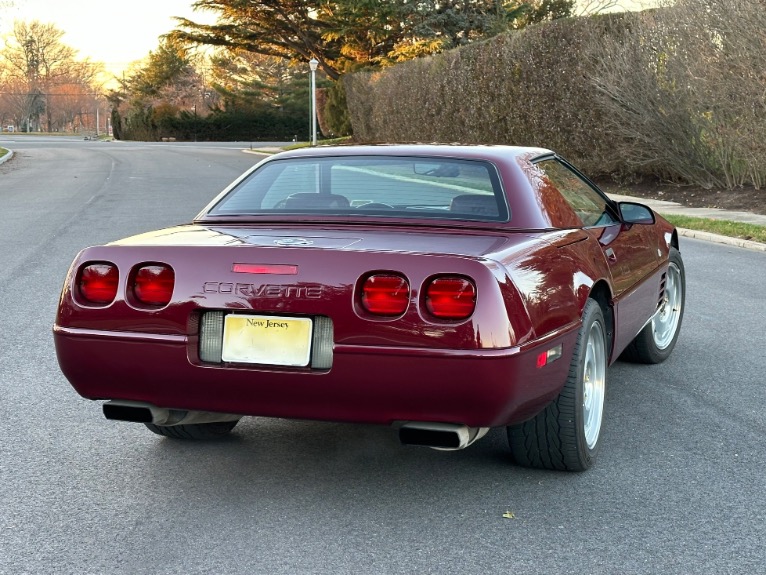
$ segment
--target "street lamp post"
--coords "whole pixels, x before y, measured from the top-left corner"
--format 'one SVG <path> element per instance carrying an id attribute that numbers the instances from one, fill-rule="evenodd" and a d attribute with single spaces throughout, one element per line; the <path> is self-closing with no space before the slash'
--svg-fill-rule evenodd
<path id="1" fill-rule="evenodd" d="M 316 121 L 317 117 L 316 102 L 315 74 L 319 63 L 317 59 L 312 57 L 312 58 L 309 62 L 311 73 L 311 80 L 310 84 L 311 98 L 310 115 L 311 113 L 311 136 L 312 146 L 317 146 L 317 138 Z"/>

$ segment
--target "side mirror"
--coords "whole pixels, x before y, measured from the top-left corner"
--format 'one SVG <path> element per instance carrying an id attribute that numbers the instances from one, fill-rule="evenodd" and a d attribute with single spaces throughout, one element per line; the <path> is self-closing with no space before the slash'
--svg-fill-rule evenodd
<path id="1" fill-rule="evenodd" d="M 619 204 L 620 214 L 623 222 L 630 224 L 653 224 L 656 222 L 654 213 L 650 208 L 642 204 L 630 202 L 620 202 Z"/>

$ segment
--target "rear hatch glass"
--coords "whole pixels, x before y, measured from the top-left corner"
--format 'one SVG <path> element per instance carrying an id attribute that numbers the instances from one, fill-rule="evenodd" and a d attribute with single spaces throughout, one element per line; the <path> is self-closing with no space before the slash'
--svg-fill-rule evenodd
<path id="1" fill-rule="evenodd" d="M 422 219 L 426 218 L 508 222 L 510 216 L 496 168 L 489 162 L 468 160 L 422 157 L 351 157 L 292 158 L 267 162 L 229 192 L 208 212 L 209 216 L 294 214 L 405 218 Z"/>

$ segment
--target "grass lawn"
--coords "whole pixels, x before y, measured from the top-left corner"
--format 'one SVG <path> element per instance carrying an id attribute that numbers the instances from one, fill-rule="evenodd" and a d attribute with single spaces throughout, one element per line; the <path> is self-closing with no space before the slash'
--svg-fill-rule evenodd
<path id="1" fill-rule="evenodd" d="M 676 215 L 663 215 L 663 217 L 676 226 L 682 228 L 708 232 L 731 237 L 766 243 L 766 226 L 762 226 L 751 224 L 706 218 L 701 218 Z"/>

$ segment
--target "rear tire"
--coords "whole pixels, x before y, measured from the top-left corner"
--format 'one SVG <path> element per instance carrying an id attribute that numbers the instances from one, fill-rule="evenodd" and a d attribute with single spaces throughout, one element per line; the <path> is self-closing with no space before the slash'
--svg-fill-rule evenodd
<path id="1" fill-rule="evenodd" d="M 676 249 L 671 247 L 669 255 L 669 266 L 666 275 L 666 282 L 664 296 L 660 307 L 654 317 L 639 333 L 620 356 L 622 360 L 639 363 L 650 364 L 656 364 L 665 361 L 671 354 L 678 338 L 683 317 L 685 302 L 685 273 L 684 266 L 680 253 Z"/>
<path id="2" fill-rule="evenodd" d="M 577 337 L 566 382 L 558 397 L 536 417 L 519 425 L 507 427 L 507 432 L 512 460 L 523 466 L 555 470 L 582 471 L 593 465 L 598 450 L 603 414 L 608 356 L 606 336 L 607 331 L 602 310 L 595 300 L 589 299 L 584 308 L 581 327 Z"/>
<path id="3" fill-rule="evenodd" d="M 219 439 L 227 435 L 237 424 L 239 420 L 232 421 L 183 425 L 165 426 L 146 423 L 146 427 L 153 432 L 159 435 L 170 438 L 175 439 L 204 440 Z"/>

